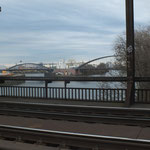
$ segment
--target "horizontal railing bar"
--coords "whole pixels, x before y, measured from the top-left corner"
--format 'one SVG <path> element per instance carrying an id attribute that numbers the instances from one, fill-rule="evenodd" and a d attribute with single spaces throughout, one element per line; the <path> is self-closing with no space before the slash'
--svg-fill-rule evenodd
<path id="1" fill-rule="evenodd" d="M 18 80 L 22 81 L 20 80 L 24 81 L 27 80 L 31 81 L 29 80 L 34 81 L 99 81 L 114 82 L 123 82 L 127 81 L 127 78 L 125 77 L 95 77 L 79 76 L 81 77 L 77 76 L 70 76 L 72 77 L 68 76 L 56 77 L 57 76 L 53 77 L 47 77 L 49 78 L 45 77 L 6 77 L 2 76 L 1 75 L 0 80 Z"/>
<path id="2" fill-rule="evenodd" d="M 135 77 L 135 81 L 138 82 L 150 82 L 150 77 Z"/>
<path id="3" fill-rule="evenodd" d="M 147 88 L 143 89 L 145 88 L 141 88 L 139 89 L 134 89 L 137 90 L 146 90 L 144 91 L 149 90 L 150 90 L 150 89 Z"/>
<path id="4" fill-rule="evenodd" d="M 40 70 L 38 71 L 43 70 L 46 71 L 44 70 L 48 71 L 52 71 L 55 69 L 44 68 L 46 69 L 42 68 L 44 69 L 41 68 L 41 69 L 36 68 L 38 69 L 34 68 L 36 69 L 32 68 L 27 68 L 25 69 L 0 69 L 0 71 L 11 71 L 9 72 L 14 71 L 19 71 L 17 72 L 22 71 L 26 71 L 30 70 L 34 71 L 35 70 Z M 80 69 L 77 70 L 124 70 L 126 69 L 118 68 L 84 68 Z"/>
<path id="5" fill-rule="evenodd" d="M 64 76 L 60 77 L 59 75 L 59 77 L 55 76 L 51 77 L 18 77 L 2 76 L 1 75 L 0 80 L 16 80 L 23 81 L 27 80 L 32 81 L 93 81 L 91 82 L 95 81 L 110 82 L 127 82 L 128 80 L 128 78 L 126 77 L 95 77 L 79 76 Z M 135 77 L 135 81 L 138 82 L 150 82 L 150 77 Z"/>
<path id="6" fill-rule="evenodd" d="M 93 90 L 127 90 L 124 88 L 85 88 L 79 87 L 81 88 L 75 87 L 66 87 L 66 89 L 82 89 Z M 44 88 L 46 87 L 42 87 L 36 86 L 35 87 L 29 86 L 11 86 L 8 85 L 4 86 L 0 86 L 0 87 L 4 87 L 9 88 L 9 87 L 14 88 Z M 48 87 L 46 88 L 55 89 L 65 89 L 64 87 Z M 144 91 L 150 91 L 150 89 L 134 89 L 137 91 L 143 90 Z"/>
<path id="7" fill-rule="evenodd" d="M 93 90 L 127 90 L 124 88 L 81 88 L 83 87 L 80 88 L 76 87 L 78 88 L 74 87 L 66 87 L 66 89 L 82 89 Z M 4 87 L 9 88 L 9 87 L 14 88 L 44 88 L 46 87 L 41 87 L 37 86 L 39 87 L 34 86 L 36 87 L 28 86 L 10 86 L 6 85 L 8 86 L 0 86 L 0 87 Z M 64 87 L 48 87 L 46 88 L 53 89 L 65 89 Z M 138 90 L 148 90 L 146 89 L 135 89 Z"/>
<path id="8" fill-rule="evenodd" d="M 36 70 L 40 70 L 38 71 L 42 70 L 46 71 L 45 70 L 47 71 L 51 71 L 53 69 L 47 69 L 49 68 L 45 69 L 47 68 L 43 69 L 37 69 L 39 68 L 35 69 L 0 69 L 0 71 L 11 71 L 9 72 L 14 71 L 19 71 L 17 72 L 22 71 L 24 71 L 33 70 L 31 71 Z"/>

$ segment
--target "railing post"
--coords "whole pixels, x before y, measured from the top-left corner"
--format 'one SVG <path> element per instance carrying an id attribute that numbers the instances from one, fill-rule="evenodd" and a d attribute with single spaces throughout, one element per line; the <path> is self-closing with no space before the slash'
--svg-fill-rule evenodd
<path id="1" fill-rule="evenodd" d="M 135 54 L 134 39 L 134 5 L 133 0 L 126 0 L 126 41 L 127 57 L 127 81 L 128 79 L 127 84 L 127 91 L 126 102 L 126 106 L 129 106 L 133 104 L 135 100 L 135 78 L 134 80 L 135 76 L 135 59 L 134 52 Z"/>
<path id="2" fill-rule="evenodd" d="M 2 86 L 0 86 L 0 96 L 2 96 Z"/>
<path id="3" fill-rule="evenodd" d="M 64 82 L 65 92 L 65 100 L 67 97 L 67 92 L 66 87 L 67 89 L 67 84 L 71 83 L 69 82 L 71 81 L 66 81 Z"/>
<path id="4" fill-rule="evenodd" d="M 48 98 L 48 92 L 47 91 L 48 83 L 49 82 L 45 81 L 45 98 Z"/>

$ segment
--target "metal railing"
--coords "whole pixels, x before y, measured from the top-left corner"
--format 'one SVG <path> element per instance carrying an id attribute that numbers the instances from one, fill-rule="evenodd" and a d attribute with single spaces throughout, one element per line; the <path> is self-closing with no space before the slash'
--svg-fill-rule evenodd
<path id="1" fill-rule="evenodd" d="M 87 82 L 85 81 L 93 82 L 97 81 L 108 82 L 127 82 L 128 78 L 124 77 L 78 77 L 70 76 L 72 77 L 63 76 L 61 77 L 52 77 L 48 78 L 40 77 L 2 77 L 1 76 L 0 81 L 14 81 L 12 82 L 20 81 L 44 81 L 45 83 L 45 87 L 37 87 L 17 86 L 5 86 L 5 84 L 0 86 L 0 96 L 7 97 L 11 97 L 32 98 L 39 98 L 48 99 L 73 100 L 88 101 L 109 102 L 122 102 L 122 103 L 126 101 L 127 93 L 127 89 L 119 89 L 121 88 L 116 89 L 112 89 L 90 88 L 67 88 L 67 85 L 63 88 L 57 87 L 48 87 L 48 83 L 50 83 L 54 81 L 64 81 L 65 85 L 71 81 L 75 81 L 77 82 L 82 81 Z M 135 92 L 135 102 L 138 103 L 150 103 L 150 89 L 136 89 Z M 134 82 L 150 82 L 150 78 L 142 78 L 136 77 Z"/>
<path id="2" fill-rule="evenodd" d="M 135 92 L 135 99 L 136 97 L 135 102 L 138 103 L 150 103 L 150 89 L 136 89 Z"/>
<path id="3" fill-rule="evenodd" d="M 91 101 L 110 102 L 125 102 L 126 96 L 126 89 L 110 89 L 90 88 L 70 88 L 50 87 L 46 87 L 48 88 L 42 87 L 31 87 L 11 86 L 1 86 L 0 89 L 0 96 L 5 97 L 11 97 L 30 98 L 43 98 L 47 99 L 68 100 L 72 100 Z M 150 103 L 150 89 L 136 89 L 135 92 L 135 102 L 138 103 Z"/>
<path id="4" fill-rule="evenodd" d="M 0 96 L 7 97 L 12 97 L 31 98 L 37 98 L 56 99 L 75 100 L 89 101 L 93 101 L 110 102 L 124 102 L 126 97 L 126 89 L 108 89 L 90 88 L 66 88 L 50 87 L 44 88 L 46 87 L 29 87 L 11 86 L 1 86 L 0 89 Z"/>

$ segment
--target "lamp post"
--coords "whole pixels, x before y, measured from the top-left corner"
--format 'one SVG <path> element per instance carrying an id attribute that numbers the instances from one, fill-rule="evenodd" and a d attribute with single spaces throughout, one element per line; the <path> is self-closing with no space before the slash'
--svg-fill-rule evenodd
<path id="1" fill-rule="evenodd" d="M 135 0 L 126 0 L 126 42 L 127 58 L 127 79 L 128 77 L 127 86 L 127 94 L 126 105 L 129 106 L 133 104 L 135 99 L 135 79 L 134 81 L 135 75 L 135 55 L 134 38 L 134 3 L 133 1 Z"/>

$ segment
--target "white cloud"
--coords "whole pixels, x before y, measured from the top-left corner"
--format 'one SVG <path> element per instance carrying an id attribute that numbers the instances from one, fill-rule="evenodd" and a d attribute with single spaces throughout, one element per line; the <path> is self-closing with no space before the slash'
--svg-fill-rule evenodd
<path id="1" fill-rule="evenodd" d="M 2 11 L 0 14 L 1 23 L 0 24 L 0 50 L 2 54 L 0 57 L 0 63 L 10 61 L 13 63 L 20 59 L 27 59 L 24 61 L 49 61 L 53 60 L 57 61 L 58 59 L 63 58 L 67 59 L 72 57 L 77 58 L 92 58 L 114 53 L 111 51 L 113 42 L 116 36 L 117 35 L 125 30 L 125 0 L 109 0 L 105 1 L 101 0 L 75 0 L 77 1 L 69 0 L 25 0 L 27 1 L 19 0 L 1 0 Z M 135 22 L 136 26 L 141 25 L 148 25 L 150 20 L 149 11 L 150 4 L 149 0 L 135 0 Z"/>

